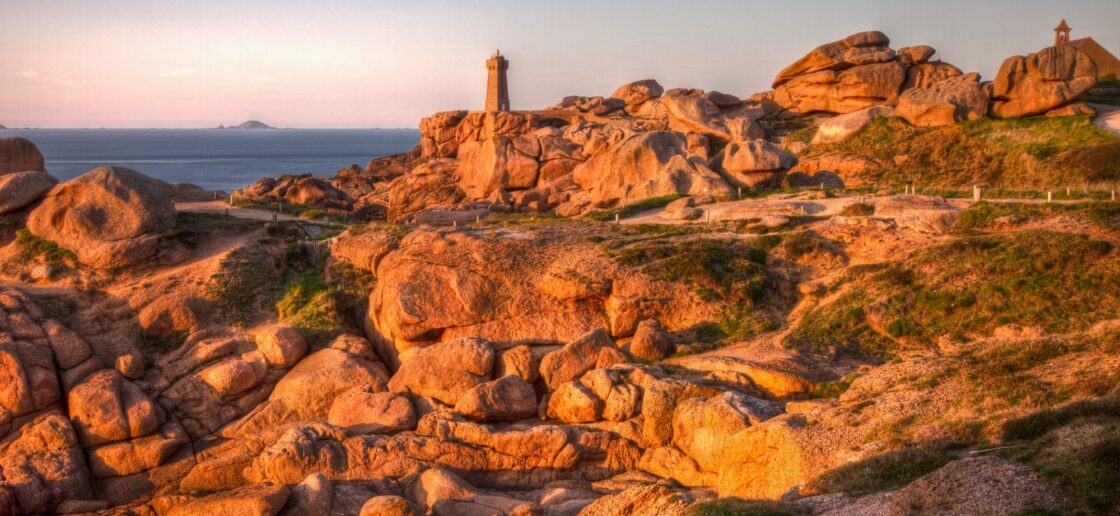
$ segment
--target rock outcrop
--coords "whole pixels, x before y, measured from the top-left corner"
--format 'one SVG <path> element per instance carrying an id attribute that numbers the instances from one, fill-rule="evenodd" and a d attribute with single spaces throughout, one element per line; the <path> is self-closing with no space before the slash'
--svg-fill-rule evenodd
<path id="1" fill-rule="evenodd" d="M 718 169 L 731 185 L 738 187 L 763 188 L 780 184 L 786 171 L 797 164 L 797 158 L 765 140 L 736 140 L 731 142 L 712 161 L 713 166 Z"/>
<path id="2" fill-rule="evenodd" d="M 993 101 L 991 107 L 991 115 L 1002 118 L 1009 118 L 1039 115 L 1073 101 L 1097 83 L 1097 67 L 1088 55 L 1073 46 L 1050 47 L 1026 56 L 1013 56 L 1004 60 L 992 85 L 991 97 Z"/>
<path id="3" fill-rule="evenodd" d="M 415 230 L 401 240 L 399 247 L 380 260 L 376 274 L 378 281 L 369 298 L 369 333 L 384 363 L 395 370 L 412 349 L 468 336 L 486 340 L 498 353 L 523 344 L 541 350 L 575 341 L 592 329 L 605 328 L 612 337 L 632 336 L 641 320 L 656 317 L 671 331 L 691 326 L 711 314 L 716 304 L 693 299 L 683 285 L 653 279 L 631 268 L 622 268 L 593 244 L 573 233 L 491 229 L 460 231 L 449 228 Z"/>
<path id="4" fill-rule="evenodd" d="M 154 257 L 161 248 L 161 234 L 170 230 L 175 224 L 176 210 L 158 185 L 147 177 L 133 170 L 119 167 L 101 167 L 54 187 L 28 217 L 27 226 L 29 231 L 40 238 L 51 241 L 75 253 L 80 263 L 103 269 L 136 265 Z"/>
<path id="5" fill-rule="evenodd" d="M 914 88 L 905 91 L 899 100 L 895 115 L 916 126 L 940 126 L 953 125 L 960 122 L 978 119 L 986 114 L 988 107 L 988 97 L 981 88 L 978 74 L 971 73 L 952 77 L 940 81 L 927 88 Z"/>
<path id="6" fill-rule="evenodd" d="M 41 198 L 53 187 L 57 184 L 57 180 L 43 172 L 29 171 L 8 173 L 0 176 L 0 215 L 6 214 L 26 208 Z"/>
<path id="7" fill-rule="evenodd" d="M 734 194 L 733 189 L 702 160 L 688 157 L 685 138 L 679 133 L 662 131 L 623 135 L 622 140 L 595 154 L 574 170 L 573 175 L 576 184 L 589 192 L 592 205 L 608 205 L 633 202 L 652 197 L 676 194 L 687 195 L 711 195 L 722 196 Z"/>
<path id="8" fill-rule="evenodd" d="M 895 110 L 889 107 L 881 106 L 873 106 L 861 110 L 828 118 L 822 121 L 812 139 L 813 145 L 820 144 L 836 143 L 848 140 L 858 134 L 876 119 L 882 117 L 888 118 L 895 115 Z"/>
<path id="9" fill-rule="evenodd" d="M 301 175 L 286 175 L 275 178 L 264 178 L 234 193 L 235 199 L 249 200 L 254 202 L 271 203 L 279 202 L 330 209 L 348 210 L 354 206 L 354 200 L 345 192 L 335 187 L 331 182 L 324 179 L 313 177 L 310 173 Z"/>
<path id="10" fill-rule="evenodd" d="M 961 74 L 960 70 L 944 63 L 928 61 L 934 52 L 929 46 L 909 47 L 897 53 L 889 48 L 890 40 L 885 34 L 875 31 L 852 34 L 841 40 L 818 47 L 780 72 L 773 83 L 774 90 L 772 98 L 781 107 L 797 113 L 826 112 L 849 113 L 878 105 L 894 106 L 903 90 L 913 88 L 925 88 L 942 79 Z"/>
<path id="11" fill-rule="evenodd" d="M 0 176 L 12 173 L 33 171 L 46 172 L 43 156 L 35 144 L 29 140 L 19 137 L 0 138 Z"/>

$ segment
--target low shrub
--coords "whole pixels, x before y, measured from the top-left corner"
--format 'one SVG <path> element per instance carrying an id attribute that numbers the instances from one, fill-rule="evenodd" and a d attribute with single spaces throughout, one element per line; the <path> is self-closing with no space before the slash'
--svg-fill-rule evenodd
<path id="1" fill-rule="evenodd" d="M 21 229 L 16 232 L 16 241 L 21 250 L 21 258 L 27 260 L 41 258 L 52 264 L 68 263 L 72 264 L 77 262 L 77 256 L 71 251 L 61 247 L 57 244 L 48 240 L 43 239 L 36 236 L 26 229 Z"/>
<path id="2" fill-rule="evenodd" d="M 204 289 L 207 298 L 214 302 L 218 308 L 217 313 L 233 324 L 246 325 L 251 322 L 263 308 L 271 304 L 275 298 L 277 285 L 281 278 L 282 267 L 280 261 L 261 245 L 249 245 L 235 249 L 222 258 L 218 270 L 207 282 Z"/>
<path id="3" fill-rule="evenodd" d="M 588 213 L 586 217 L 592 220 L 599 221 L 613 221 L 617 215 L 622 218 L 625 218 L 646 211 L 666 206 L 669 203 L 682 197 L 678 194 L 669 195 L 649 198 L 633 203 L 606 210 L 599 210 Z"/>

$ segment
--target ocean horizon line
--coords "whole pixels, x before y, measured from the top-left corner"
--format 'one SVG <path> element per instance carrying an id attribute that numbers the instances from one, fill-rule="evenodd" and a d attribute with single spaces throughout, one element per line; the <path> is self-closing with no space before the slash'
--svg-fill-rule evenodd
<path id="1" fill-rule="evenodd" d="M 186 130 L 225 131 L 237 133 L 248 132 L 295 131 L 367 131 L 374 130 L 397 131 L 419 131 L 419 128 L 399 127 L 339 128 L 315 127 L 304 128 L 300 127 L 281 127 L 265 129 L 247 129 L 204 127 L 182 127 L 178 128 L 168 127 L 151 127 L 147 128 L 135 127 L 7 127 L 0 130 L 1 131 L 28 131 L 51 130 L 67 130 L 82 131 L 89 130 L 124 131 L 128 130 L 151 131 L 165 131 Z"/>

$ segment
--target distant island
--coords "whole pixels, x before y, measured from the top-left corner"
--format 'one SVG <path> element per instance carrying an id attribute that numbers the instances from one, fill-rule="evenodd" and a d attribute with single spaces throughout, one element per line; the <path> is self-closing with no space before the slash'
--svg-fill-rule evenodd
<path id="1" fill-rule="evenodd" d="M 217 129 L 276 129 L 276 128 L 256 120 L 249 120 L 239 125 L 233 126 L 227 126 L 219 125 Z"/>
<path id="2" fill-rule="evenodd" d="M 0 124 L 0 129 L 7 129 L 4 125 Z"/>

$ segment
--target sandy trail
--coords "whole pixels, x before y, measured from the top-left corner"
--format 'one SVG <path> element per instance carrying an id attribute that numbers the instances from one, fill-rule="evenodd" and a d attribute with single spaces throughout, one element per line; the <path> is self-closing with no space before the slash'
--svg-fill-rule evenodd
<path id="1" fill-rule="evenodd" d="M 1093 121 L 1096 126 L 1102 129 L 1110 132 L 1120 137 L 1120 107 L 1103 104 L 1090 103 L 1090 106 L 1096 110 L 1098 114 Z"/>
<path id="2" fill-rule="evenodd" d="M 177 211 L 208 213 L 227 213 L 231 216 L 238 218 L 253 220 L 272 221 L 274 216 L 279 220 L 287 221 L 290 220 L 299 220 L 299 217 L 292 215 L 278 213 L 266 210 L 251 208 L 246 208 L 231 206 L 227 203 L 223 201 L 204 201 L 200 202 L 181 202 L 175 204 Z"/>

